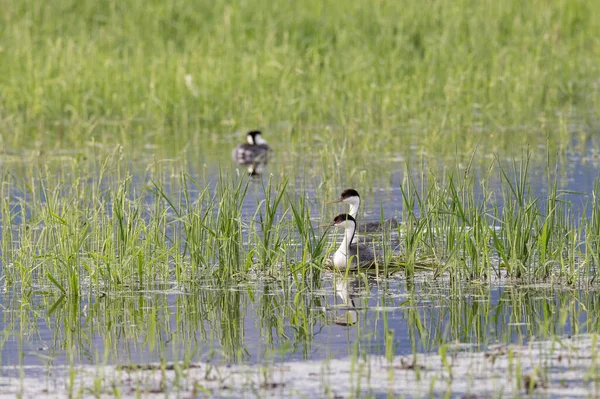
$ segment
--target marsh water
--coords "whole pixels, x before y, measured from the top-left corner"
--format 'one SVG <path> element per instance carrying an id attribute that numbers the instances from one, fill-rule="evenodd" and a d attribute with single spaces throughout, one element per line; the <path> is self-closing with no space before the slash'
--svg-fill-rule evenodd
<path id="1" fill-rule="evenodd" d="M 151 287 L 126 287 L 118 291 L 95 293 L 74 299 L 64 297 L 51 286 L 33 285 L 24 299 L 18 285 L 9 285 L 5 279 L 0 297 L 1 318 L 2 374 L 20 374 L 19 366 L 41 366 L 26 372 L 35 374 L 48 367 L 66 364 L 143 364 L 162 361 L 197 360 L 219 364 L 234 363 L 258 364 L 282 361 L 304 361 L 372 355 L 406 355 L 435 352 L 442 346 L 451 345 L 470 351 L 482 351 L 492 344 L 526 343 L 532 340 L 598 331 L 598 292 L 589 288 L 558 288 L 550 284 L 516 284 L 509 279 L 493 279 L 489 281 L 457 281 L 426 272 L 407 280 L 401 272 L 385 278 L 362 274 L 346 276 L 325 272 L 311 290 L 298 290 L 293 279 L 278 280 L 262 274 L 251 280 L 226 285 L 209 279 L 184 283 L 158 281 Z M 368 220 L 401 216 L 402 180 L 407 170 L 425 180 L 429 173 L 444 170 L 444 163 L 421 155 L 420 161 L 392 153 L 354 166 L 351 161 L 342 164 L 340 177 L 332 178 L 312 169 L 308 158 L 289 155 L 295 172 L 290 180 L 309 196 L 314 224 L 346 210 L 344 205 L 322 206 L 327 199 L 335 199 L 344 187 L 331 181 L 349 182 L 363 193 L 362 218 Z M 588 150 L 569 153 L 557 160 L 555 169 L 564 192 L 563 200 L 573 214 L 586 214 L 600 161 Z M 242 210 L 243 218 L 248 221 L 255 217 L 267 176 L 251 179 Z M 149 161 L 139 154 L 130 161 L 135 183 L 141 191 L 157 173 L 147 165 L 170 161 Z M 211 156 L 207 154 L 203 161 L 191 160 L 186 173 L 199 181 L 215 181 L 221 171 L 211 163 Z M 549 186 L 543 157 L 533 163 L 530 172 L 533 194 L 543 196 Z M 17 175 L 23 166 L 15 159 L 5 162 L 4 168 Z M 60 154 L 48 161 L 58 164 L 73 154 Z M 484 166 L 472 165 L 473 174 L 487 174 Z M 274 164 L 272 171 L 281 173 L 291 167 Z M 15 190 L 10 195 L 26 198 L 26 194 Z M 157 197 L 147 194 L 149 208 Z M 464 170 L 468 161 L 466 157 L 457 170 Z M 488 174 L 493 188 L 497 177 Z M 168 175 L 168 167 L 160 172 Z"/>
<path id="2" fill-rule="evenodd" d="M 150 291 L 128 292 L 72 303 L 38 292 L 29 309 L 19 309 L 19 298 L 5 294 L 3 301 L 3 350 L 2 354 L 3 374 L 18 373 L 17 365 L 49 367 L 74 362 L 86 364 L 143 364 L 165 360 L 193 359 L 217 363 L 268 363 L 280 361 L 322 360 L 353 355 L 385 355 L 391 344 L 394 356 L 438 351 L 440 345 L 450 344 L 459 346 L 464 350 L 485 350 L 489 345 L 501 343 L 526 343 L 530 340 L 598 331 L 598 292 L 573 290 L 557 291 L 545 286 L 519 287 L 498 285 L 491 288 L 478 285 L 450 287 L 448 281 L 416 282 L 410 287 L 401 279 L 392 278 L 382 282 L 354 280 L 336 282 L 329 275 L 319 290 L 296 300 L 293 291 L 288 294 L 272 284 L 247 284 L 225 290 L 207 285 L 188 287 L 162 286 Z M 296 307 L 305 307 L 308 311 L 298 312 Z M 305 316 L 307 320 L 296 320 L 299 315 Z"/>

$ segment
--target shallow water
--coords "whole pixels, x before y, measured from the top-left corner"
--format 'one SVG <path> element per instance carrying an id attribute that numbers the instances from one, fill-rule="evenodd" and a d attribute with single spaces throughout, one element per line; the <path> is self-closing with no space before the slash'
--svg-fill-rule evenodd
<path id="1" fill-rule="evenodd" d="M 596 332 L 598 324 L 598 293 L 547 286 L 515 287 L 499 283 L 490 287 L 479 284 L 458 284 L 442 279 L 432 282 L 424 276 L 409 285 L 402 277 L 379 280 L 325 275 L 322 286 L 310 293 L 298 294 L 292 286 L 283 287 L 277 283 L 255 282 L 233 287 L 211 286 L 208 282 L 183 287 L 163 286 L 153 290 L 121 292 L 72 303 L 49 294 L 34 294 L 26 309 L 19 309 L 20 298 L 10 295 L 2 296 L 2 364 L 4 373 L 14 373 L 16 365 L 57 365 L 73 363 L 140 364 L 165 360 L 181 360 L 208 361 L 217 364 L 233 362 L 253 364 L 273 360 L 281 361 L 320 360 L 358 355 L 400 355 L 437 351 L 442 344 L 460 344 L 470 351 L 484 350 L 491 344 L 526 343 L 532 339 Z"/>
<path id="2" fill-rule="evenodd" d="M 431 274 L 421 272 L 413 282 L 400 275 L 385 279 L 327 274 L 309 290 L 299 292 L 292 278 L 275 279 L 257 273 L 256 280 L 226 285 L 207 280 L 178 286 L 170 281 L 160 282 L 151 290 L 131 287 L 104 295 L 85 297 L 76 302 L 60 297 L 54 287 L 36 286 L 23 297 L 19 285 L 6 285 L 0 297 L 1 318 L 2 375 L 17 377 L 23 369 L 26 376 L 61 365 L 102 364 L 115 365 L 184 360 L 223 364 L 230 363 L 256 365 L 272 362 L 321 361 L 371 355 L 388 357 L 433 353 L 450 344 L 471 352 L 485 351 L 494 344 L 526 344 L 534 340 L 598 332 L 598 292 L 589 288 L 567 288 L 556 285 L 526 286 L 505 279 L 489 282 L 456 282 L 445 276 L 434 279 Z M 407 161 L 407 154 L 391 154 L 380 158 L 363 160 L 355 169 L 345 167 L 352 163 L 346 159 L 340 165 L 340 176 L 328 176 L 326 171 L 316 171 L 294 158 L 290 166 L 274 163 L 269 169 L 277 182 L 288 176 L 293 191 L 308 196 L 316 225 L 347 209 L 344 205 L 323 206 L 324 201 L 337 198 L 343 188 L 354 187 L 361 192 L 363 200 L 361 220 L 379 220 L 382 211 L 386 218 L 401 216 L 402 193 L 400 189 L 407 169 L 420 183 L 436 173 L 447 173 L 444 160 Z M 590 213 L 585 205 L 590 199 L 600 163 L 593 151 L 569 153 L 557 161 L 557 174 L 564 201 L 574 214 Z M 542 195 L 547 191 L 548 181 L 542 149 L 533 155 L 529 174 L 534 195 Z M 152 179 L 169 173 L 165 170 L 155 173 L 150 166 L 155 164 L 143 156 L 131 164 L 132 184 L 142 189 Z M 268 177 L 251 181 L 242 209 L 244 220 L 251 221 L 264 194 L 262 187 Z M 208 157 L 203 164 L 192 161 L 185 162 L 187 173 L 199 182 L 215 182 L 220 171 Z M 479 178 L 487 177 L 489 187 L 500 190 L 499 173 L 487 174 L 487 162 L 470 166 Z M 27 200 L 27 194 L 17 191 L 10 194 Z M 458 172 L 466 170 L 466 163 L 459 162 Z M 156 196 L 147 194 L 146 199 L 150 205 Z M 16 161 L 6 167 L 20 169 Z M 298 170 L 311 171 L 302 177 Z M 506 166 L 510 166 L 510 160 L 500 160 Z M 197 188 L 192 187 L 190 193 L 197 194 Z M 18 366 L 42 366 L 22 369 Z M 164 187 L 170 189 L 167 177 Z"/>

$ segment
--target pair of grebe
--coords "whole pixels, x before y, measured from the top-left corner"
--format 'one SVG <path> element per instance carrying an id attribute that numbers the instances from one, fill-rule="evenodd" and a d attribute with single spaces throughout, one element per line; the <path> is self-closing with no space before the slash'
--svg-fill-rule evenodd
<path id="1" fill-rule="evenodd" d="M 344 237 L 340 246 L 333 256 L 332 261 L 333 266 L 338 269 L 355 269 L 359 267 L 369 267 L 375 263 L 376 257 L 372 248 L 355 240 L 357 229 L 356 217 L 360 206 L 360 196 L 355 189 L 348 189 L 343 191 L 339 199 L 328 202 L 333 203 L 343 202 L 350 205 L 349 214 L 341 214 L 335 217 L 332 223 L 328 225 L 345 229 Z M 232 155 L 234 161 L 239 164 L 248 166 L 249 175 L 257 175 L 261 173 L 263 166 L 267 164 L 272 151 L 260 131 L 250 131 L 247 135 L 247 143 L 241 144 L 234 149 Z M 380 231 L 383 226 L 381 222 L 369 222 L 359 231 L 369 233 Z M 396 227 L 398 223 L 395 218 L 385 222 L 391 228 Z"/>
<path id="2" fill-rule="evenodd" d="M 342 242 L 332 258 L 332 263 L 335 268 L 344 270 L 349 269 L 366 268 L 372 266 L 377 260 L 373 248 L 369 245 L 357 242 L 355 235 L 357 231 L 364 233 L 374 233 L 386 228 L 395 228 L 399 224 L 395 218 L 388 220 L 383 223 L 379 222 L 367 222 L 362 229 L 358 229 L 356 218 L 360 205 L 360 196 L 355 189 L 346 189 L 342 193 L 339 199 L 327 202 L 330 203 L 337 203 L 342 202 L 347 203 L 350 207 L 349 213 L 337 215 L 329 226 L 334 226 L 345 230 Z"/>

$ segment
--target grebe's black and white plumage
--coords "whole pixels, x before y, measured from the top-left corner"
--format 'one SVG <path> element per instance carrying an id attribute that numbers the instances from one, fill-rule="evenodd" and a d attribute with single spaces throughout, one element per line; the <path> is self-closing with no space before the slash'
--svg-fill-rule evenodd
<path id="1" fill-rule="evenodd" d="M 337 203 L 342 202 L 347 203 L 350 207 L 349 214 L 355 219 L 357 218 L 357 214 L 360 206 L 361 201 L 359 193 L 354 189 L 346 189 L 341 194 L 339 199 L 327 202 L 330 203 Z M 384 223 L 377 221 L 366 222 L 361 224 L 358 230 L 359 233 L 374 233 L 382 231 L 384 228 L 395 228 L 399 225 L 397 219 L 393 218 L 385 221 Z"/>
<path id="2" fill-rule="evenodd" d="M 331 262 L 334 268 L 344 270 L 348 269 L 367 268 L 373 265 L 376 260 L 373 250 L 369 245 L 353 242 L 357 226 L 355 218 L 348 214 L 341 214 L 336 216 L 330 226 L 333 226 L 345 229 L 344 236 L 339 248 L 334 254 Z"/>
<path id="3" fill-rule="evenodd" d="M 272 152 L 272 150 L 264 139 L 263 139 L 260 131 L 251 131 L 247 133 L 247 143 L 239 144 L 233 151 L 232 155 L 233 159 L 237 164 L 248 166 L 248 172 L 252 175 L 260 174 L 263 168 L 268 162 Z"/>
<path id="4" fill-rule="evenodd" d="M 346 203 L 350 205 L 350 209 L 348 213 L 356 220 L 357 215 L 360 205 L 360 196 L 355 189 L 346 189 L 341 193 L 340 198 L 336 199 L 327 203 L 337 203 L 342 202 Z"/>

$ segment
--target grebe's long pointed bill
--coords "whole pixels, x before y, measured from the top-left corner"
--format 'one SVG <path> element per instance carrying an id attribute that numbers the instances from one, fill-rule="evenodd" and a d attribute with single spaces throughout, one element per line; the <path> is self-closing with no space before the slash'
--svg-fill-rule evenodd
<path id="1" fill-rule="evenodd" d="M 341 198 L 334 200 L 326 201 L 325 204 L 331 204 L 343 202 L 343 198 Z"/>

